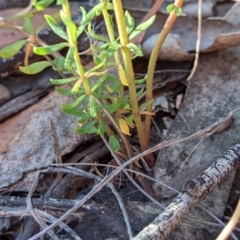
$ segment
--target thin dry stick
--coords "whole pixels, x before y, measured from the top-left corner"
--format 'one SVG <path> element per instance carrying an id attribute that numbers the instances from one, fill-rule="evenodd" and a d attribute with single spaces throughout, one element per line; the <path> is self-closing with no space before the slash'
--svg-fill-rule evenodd
<path id="1" fill-rule="evenodd" d="M 240 197 L 236 208 L 233 215 L 232 216 L 230 220 L 222 231 L 219 235 L 216 240 L 223 240 L 228 239 L 232 232 L 234 230 L 238 223 L 240 218 Z"/>
<path id="2" fill-rule="evenodd" d="M 59 225 L 61 228 L 73 237 L 73 239 L 78 240 L 82 240 L 68 225 L 62 222 Z M 56 218 L 44 211 L 42 211 L 38 209 L 36 209 L 37 213 L 46 221 L 53 222 L 57 220 L 57 218 Z"/>
<path id="3" fill-rule="evenodd" d="M 162 240 L 166 239 L 173 230 L 179 226 L 186 219 L 188 215 L 200 201 L 204 199 L 210 192 L 224 180 L 225 180 L 227 176 L 239 166 L 240 162 L 240 144 L 237 144 L 221 155 L 215 163 L 207 170 L 202 174 L 195 179 L 188 182 L 184 185 L 182 193 L 178 195 L 172 203 L 150 224 L 137 235 L 133 240 Z"/>
<path id="4" fill-rule="evenodd" d="M 122 211 L 124 218 L 127 229 L 128 235 L 130 240 L 133 236 L 132 231 L 129 219 L 128 214 L 126 210 L 125 206 L 119 194 L 116 190 L 113 184 L 109 184 L 109 186 L 113 193 L 117 199 L 120 207 Z"/>
<path id="5" fill-rule="evenodd" d="M 142 156 L 141 158 L 140 158 L 143 165 L 146 171 L 149 172 L 150 170 L 150 169 L 145 160 Z M 141 152 L 134 146 L 132 146 L 133 150 L 138 154 Z"/>
<path id="6" fill-rule="evenodd" d="M 128 215 L 123 202 L 120 196 L 111 183 L 107 183 L 107 185 L 112 191 L 118 201 L 120 207 L 122 211 L 127 228 L 127 233 L 128 231 L 129 238 L 132 238 L 132 232 Z M 66 167 L 66 170 L 70 170 L 71 172 L 71 174 L 75 174 L 80 175 L 80 176 L 89 178 L 94 179 L 99 182 L 102 180 L 101 178 L 89 172 L 83 171 L 85 170 L 78 169 L 71 167 Z M 62 173 L 61 168 L 58 169 L 61 171 L 57 171 L 58 173 Z M 66 174 L 66 171 L 65 172 Z"/>
<path id="7" fill-rule="evenodd" d="M 36 173 L 36 176 L 34 181 L 27 196 L 26 201 L 28 209 L 32 216 L 40 226 L 42 228 L 46 227 L 47 225 L 45 223 L 37 213 L 33 207 L 31 199 L 32 195 L 35 190 L 37 186 L 40 174 L 40 170 L 39 169 Z M 55 240 L 58 240 L 58 238 L 54 233 L 52 230 L 47 233 Z"/>
<path id="8" fill-rule="evenodd" d="M 195 56 L 194 65 L 190 75 L 188 76 L 187 81 L 189 81 L 193 76 L 196 71 L 199 59 L 200 48 L 201 40 L 201 36 L 202 20 L 202 0 L 198 0 L 198 28 L 197 35 L 196 48 L 196 52 Z"/>
<path id="9" fill-rule="evenodd" d="M 61 221 L 65 220 L 68 216 L 70 214 L 74 212 L 99 191 L 127 166 L 137 160 L 141 157 L 143 157 L 155 151 L 174 144 L 186 141 L 197 138 L 202 137 L 208 133 L 210 132 L 208 131 L 213 129 L 211 128 L 218 126 L 220 122 L 216 122 L 208 127 L 191 135 L 187 137 L 174 140 L 165 141 L 160 143 L 153 147 L 130 159 L 121 165 L 107 176 L 92 189 L 89 193 L 72 208 L 69 210 L 55 222 L 28 240 L 32 240 L 37 239 L 44 234 L 49 230 L 58 225 Z M 240 110 L 240 108 L 239 108 L 230 112 L 226 118 L 222 121 L 222 124 L 230 118 L 236 112 Z"/>

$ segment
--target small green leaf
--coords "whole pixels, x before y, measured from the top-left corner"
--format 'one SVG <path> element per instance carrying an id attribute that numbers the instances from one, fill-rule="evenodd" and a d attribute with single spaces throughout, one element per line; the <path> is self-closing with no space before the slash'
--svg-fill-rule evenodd
<path id="1" fill-rule="evenodd" d="M 137 93 L 137 97 L 141 96 L 143 93 L 145 89 L 143 86 Z"/>
<path id="2" fill-rule="evenodd" d="M 114 93 L 115 92 L 113 88 L 112 88 L 108 85 L 106 85 L 107 91 L 110 93 Z"/>
<path id="3" fill-rule="evenodd" d="M 38 11 L 42 11 L 43 10 L 53 3 L 55 1 L 53 0 L 43 0 L 37 1 L 39 0 L 34 0 L 33 2 L 33 6 L 35 6 L 35 7 Z"/>
<path id="4" fill-rule="evenodd" d="M 9 58 L 15 55 L 20 51 L 27 41 L 25 38 L 24 40 L 20 40 L 12 44 L 7 46 L 0 50 L 0 57 L 5 58 Z"/>
<path id="5" fill-rule="evenodd" d="M 45 55 L 50 54 L 57 51 L 61 50 L 63 48 L 68 46 L 68 43 L 59 43 L 54 45 L 42 47 L 34 47 L 33 50 L 35 54 L 41 55 Z"/>
<path id="6" fill-rule="evenodd" d="M 104 135 L 105 131 L 105 128 L 104 123 L 101 119 L 99 122 L 98 129 L 97 133 L 101 135 Z"/>
<path id="7" fill-rule="evenodd" d="M 93 7 L 87 14 L 87 21 L 88 23 L 92 21 L 96 15 L 95 13 L 95 9 Z"/>
<path id="8" fill-rule="evenodd" d="M 27 32 L 29 34 L 34 34 L 34 27 L 32 21 L 30 17 L 24 17 L 24 28 L 23 28 L 25 32 Z"/>
<path id="9" fill-rule="evenodd" d="M 78 80 L 74 85 L 71 90 L 74 94 L 75 93 L 79 91 L 82 83 L 82 81 Z"/>
<path id="10" fill-rule="evenodd" d="M 80 116 L 82 117 L 78 119 L 77 122 L 81 124 L 83 124 L 87 122 L 88 121 L 90 120 L 88 119 L 92 119 L 92 118 L 89 112 L 84 112 L 86 113 L 82 116 Z"/>
<path id="11" fill-rule="evenodd" d="M 110 41 L 106 38 L 104 38 L 104 37 L 97 34 L 93 31 L 92 26 L 91 24 L 88 24 L 87 29 L 88 34 L 94 39 L 104 42 L 108 42 Z"/>
<path id="12" fill-rule="evenodd" d="M 120 146 L 119 142 L 115 136 L 113 135 L 111 135 L 109 139 L 109 144 L 111 148 L 114 152 L 116 152 L 120 150 Z"/>
<path id="13" fill-rule="evenodd" d="M 111 43 L 109 42 L 103 44 L 102 45 L 97 47 L 93 46 L 92 47 L 93 50 L 98 51 L 102 51 L 107 49 Z"/>
<path id="14" fill-rule="evenodd" d="M 62 29 L 56 21 L 49 15 L 45 15 L 45 18 L 47 22 L 53 31 L 55 33 L 62 38 L 68 41 L 68 37 L 66 33 Z"/>
<path id="15" fill-rule="evenodd" d="M 47 21 L 43 21 L 45 22 L 36 30 L 36 32 L 38 35 L 40 31 L 41 32 L 44 28 L 48 27 L 48 25 Z M 60 21 L 60 13 L 58 12 L 56 13 L 53 15 L 52 14 L 52 18 L 56 21 Z"/>
<path id="16" fill-rule="evenodd" d="M 109 49 L 107 49 L 100 54 L 99 57 L 103 59 L 111 58 L 118 49 L 121 48 L 121 45 L 115 42 L 114 42 L 107 48 Z"/>
<path id="17" fill-rule="evenodd" d="M 95 126 L 96 121 L 93 121 L 85 125 L 80 128 L 75 129 L 75 132 L 82 135 L 83 134 L 88 134 L 86 133 L 90 134 L 93 133 L 97 133 L 97 130 Z"/>
<path id="18" fill-rule="evenodd" d="M 54 79 L 50 78 L 51 83 L 55 84 L 56 85 L 60 85 L 68 83 L 75 81 L 79 79 L 78 77 L 70 77 L 72 78 L 60 79 Z"/>
<path id="19" fill-rule="evenodd" d="M 130 110 L 131 112 L 131 106 L 129 104 L 125 104 L 127 105 L 124 107 L 124 110 Z"/>
<path id="20" fill-rule="evenodd" d="M 99 4 L 95 5 L 95 7 L 93 9 L 96 16 L 98 16 L 102 13 L 102 9 L 103 9 L 105 3 L 101 2 Z"/>
<path id="21" fill-rule="evenodd" d="M 136 85 L 145 83 L 147 79 L 147 75 L 145 75 L 145 77 L 141 79 L 136 79 L 135 82 Z"/>
<path id="22" fill-rule="evenodd" d="M 175 11 L 175 13 L 177 16 L 181 16 L 182 14 L 182 8 L 177 8 Z"/>
<path id="23" fill-rule="evenodd" d="M 109 2 L 108 2 L 106 7 L 108 11 L 109 10 L 114 10 L 113 4 Z"/>
<path id="24" fill-rule="evenodd" d="M 84 94 L 84 90 L 79 90 L 79 91 L 75 93 L 71 92 L 71 90 L 69 89 L 64 89 L 57 87 L 55 87 L 55 90 L 59 93 L 65 96 L 72 96 L 80 94 L 82 94 L 80 95 Z"/>
<path id="25" fill-rule="evenodd" d="M 129 34 L 133 31 L 135 24 L 134 19 L 127 10 L 125 13 L 124 19 L 125 17 L 126 28 L 127 34 Z"/>
<path id="26" fill-rule="evenodd" d="M 139 110 L 140 108 L 140 111 L 144 109 L 149 105 L 152 103 L 153 103 L 154 99 L 153 99 L 151 100 L 150 100 L 140 105 Z"/>
<path id="27" fill-rule="evenodd" d="M 174 11 L 176 7 L 174 4 L 169 4 L 166 9 L 168 13 L 169 12 L 170 13 Z"/>
<path id="28" fill-rule="evenodd" d="M 111 104 L 101 105 L 101 107 L 105 109 L 110 113 L 112 114 L 112 113 L 116 112 L 116 110 L 120 109 L 121 104 L 122 106 L 122 101 L 124 100 L 120 99 L 117 99 Z"/>
<path id="29" fill-rule="evenodd" d="M 155 20 L 156 16 L 157 15 L 153 15 L 152 17 L 143 23 L 137 26 L 135 30 L 130 34 L 129 38 L 130 40 L 137 36 L 140 33 L 145 30 L 152 25 Z"/>
<path id="30" fill-rule="evenodd" d="M 20 71 L 26 74 L 35 74 L 40 72 L 44 69 L 52 65 L 51 64 L 51 63 L 47 61 L 38 61 L 40 62 L 36 62 L 30 65 L 23 67 L 25 66 L 19 66 Z"/>
<path id="31" fill-rule="evenodd" d="M 104 75 L 100 77 L 96 84 L 94 84 L 94 86 L 92 88 L 92 92 L 95 92 L 105 81 L 108 75 L 106 74 L 104 74 Z"/>
<path id="32" fill-rule="evenodd" d="M 62 71 L 66 71 L 67 70 L 64 66 L 65 60 L 66 58 L 62 56 L 60 57 L 58 57 L 53 60 L 54 64 Z M 53 69 L 56 70 L 54 67 L 53 65 Z"/>
<path id="33" fill-rule="evenodd" d="M 94 90 L 94 93 L 97 99 L 101 99 L 103 96 L 104 88 L 104 84 L 100 84 L 98 88 L 97 88 L 95 92 Z"/>
<path id="34" fill-rule="evenodd" d="M 62 104 L 62 108 L 65 109 L 72 109 L 76 107 L 83 101 L 86 96 L 86 94 L 84 94 L 78 98 L 73 102 L 70 104 Z"/>
<path id="35" fill-rule="evenodd" d="M 86 10 L 82 7 L 80 7 L 81 13 L 82 13 L 82 17 L 81 21 L 77 30 L 77 37 L 79 37 L 85 29 L 88 23 L 89 24 L 92 20 L 92 19 L 88 17 Z"/>
<path id="36" fill-rule="evenodd" d="M 139 57 L 143 56 L 142 50 L 140 45 L 137 46 L 136 44 L 132 43 L 128 43 L 127 46 L 130 50 L 130 51 L 134 53 L 135 56 L 133 57 Z"/>
<path id="37" fill-rule="evenodd" d="M 89 98 L 89 104 L 90 114 L 92 117 L 96 117 L 97 115 L 97 111 L 98 113 L 97 108 L 97 106 L 93 95 L 90 95 Z"/>
<path id="38" fill-rule="evenodd" d="M 132 114 L 126 119 L 125 119 L 127 123 L 132 123 L 134 119 L 134 115 Z"/>
<path id="39" fill-rule="evenodd" d="M 86 113 L 84 112 L 86 109 L 86 107 L 79 107 L 81 108 L 67 109 L 63 109 L 64 112 L 68 114 L 73 115 L 77 117 L 81 117 L 80 118 L 84 116 Z"/>
<path id="40" fill-rule="evenodd" d="M 69 29 L 73 40 L 76 41 L 77 39 L 77 29 L 76 25 L 73 21 L 73 20 L 66 16 L 63 10 L 60 11 L 60 16 L 63 22 L 68 29 Z"/>
<path id="41" fill-rule="evenodd" d="M 77 30 L 77 37 L 79 37 L 81 35 L 85 28 L 88 23 L 87 20 L 87 13 L 85 9 L 84 7 L 83 9 L 82 5 L 80 8 L 82 17 L 81 21 Z"/>
<path id="42" fill-rule="evenodd" d="M 88 71 L 87 70 L 86 75 L 92 72 L 97 72 L 95 71 L 101 68 L 105 65 L 105 61 L 102 61 L 102 62 L 97 65 L 96 65 Z"/>
<path id="43" fill-rule="evenodd" d="M 167 12 L 171 13 L 175 13 L 178 17 L 179 16 L 182 14 L 182 8 L 178 7 L 174 4 L 171 4 L 167 6 Z"/>
<path id="44" fill-rule="evenodd" d="M 67 54 L 66 57 L 64 65 L 65 70 L 66 69 L 71 69 L 74 61 L 74 55 L 75 47 L 73 46 L 72 45 L 69 49 Z"/>
<path id="45" fill-rule="evenodd" d="M 122 86 L 121 83 L 118 78 L 114 77 L 115 76 L 108 75 L 107 79 L 111 82 L 111 88 L 115 90 L 115 91 L 119 91 L 119 90 L 121 87 Z"/>

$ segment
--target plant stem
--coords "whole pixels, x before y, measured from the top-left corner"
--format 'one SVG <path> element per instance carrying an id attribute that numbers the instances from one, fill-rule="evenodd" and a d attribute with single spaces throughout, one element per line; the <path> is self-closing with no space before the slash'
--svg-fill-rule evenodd
<path id="1" fill-rule="evenodd" d="M 110 42 L 114 42 L 115 40 L 114 29 L 112 25 L 111 24 L 110 18 L 109 14 L 107 10 L 106 4 L 105 4 L 102 10 L 103 15 L 107 30 Z M 117 50 L 115 53 L 114 51 L 114 56 L 115 62 L 117 66 L 121 63 L 120 60 L 119 54 Z M 124 88 L 121 83 L 120 94 L 120 98 L 124 98 Z M 101 0 L 101 2 L 104 2 L 104 0 Z M 118 76 L 119 78 L 119 73 Z"/>
<path id="2" fill-rule="evenodd" d="M 146 90 L 146 101 L 152 100 L 153 98 L 153 83 L 154 71 L 159 52 L 166 38 L 173 26 L 177 18 L 177 16 L 173 11 L 169 16 L 157 40 L 152 51 L 149 62 L 148 66 Z M 145 140 L 142 151 L 143 150 L 147 150 L 148 149 L 150 133 L 151 121 L 152 116 L 150 115 L 146 115 L 145 120 L 144 126 L 145 136 Z M 175 6 L 180 7 L 182 6 L 183 2 L 183 0 L 175 0 Z M 152 104 L 148 104 L 146 111 L 152 113 Z"/>
<path id="3" fill-rule="evenodd" d="M 88 96 L 92 94 L 90 86 L 86 78 L 84 70 L 78 53 L 77 43 L 75 39 L 72 38 L 72 35 L 69 28 L 67 26 L 67 32 L 69 40 L 70 46 L 74 46 L 74 58 L 77 68 L 79 74 L 82 80 L 83 85 L 86 93 Z M 68 0 L 65 0 L 63 4 L 62 3 L 62 8 L 67 18 L 71 19 L 71 14 Z"/>
<path id="4" fill-rule="evenodd" d="M 110 17 L 108 12 L 107 9 L 106 5 L 103 6 L 102 12 L 106 26 L 109 38 L 110 41 L 113 42 L 115 41 L 114 29 L 111 23 Z M 121 135 L 126 146 L 125 147 L 129 155 L 129 157 L 133 157 L 133 151 L 127 138 L 121 131 L 118 125 L 118 129 L 115 130 L 120 131 Z M 117 66 L 119 66 L 121 63 L 118 50 L 114 53 L 114 57 L 116 65 Z M 119 96 L 120 100 L 124 98 L 124 88 L 122 84 L 121 84 Z M 118 121 L 118 119 L 122 118 L 122 114 L 121 111 L 117 111 L 116 114 L 116 124 Z M 120 82 L 120 77 L 118 72 L 118 78 Z M 103 2 L 103 0 L 100 1 Z"/>
<path id="5" fill-rule="evenodd" d="M 130 98 L 130 103 L 136 126 L 139 139 L 142 150 L 143 150 L 144 142 L 145 141 L 144 137 L 142 122 L 140 117 L 138 104 L 136 90 L 134 75 L 131 57 L 131 53 L 127 45 L 129 41 L 126 31 L 126 26 L 124 18 L 122 5 L 122 1 L 117 0 L 113 0 L 114 10 L 118 29 L 120 40 L 120 42 L 122 46 L 121 48 L 123 59 L 124 64 L 127 77 L 129 86 L 128 86 Z"/>

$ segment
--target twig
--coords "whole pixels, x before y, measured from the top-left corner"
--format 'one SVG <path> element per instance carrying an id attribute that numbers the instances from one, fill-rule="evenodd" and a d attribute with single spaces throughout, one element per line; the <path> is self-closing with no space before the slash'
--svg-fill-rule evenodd
<path id="1" fill-rule="evenodd" d="M 57 211 L 65 211 L 65 210 L 73 207 L 78 201 L 79 200 L 56 198 L 46 198 L 48 199 L 40 198 L 31 198 L 33 205 L 41 209 L 45 209 L 53 211 L 59 210 Z M 0 204 L 0 209 L 5 206 L 11 207 L 12 206 L 22 207 L 26 206 L 26 197 L 17 197 L 5 195 L 0 195 L 0 200 L 1 206 Z M 88 211 L 88 212 L 95 211 L 95 212 L 99 210 L 100 212 L 100 206 L 97 204 L 93 202 L 88 202 L 90 203 L 84 204 L 81 208 L 81 210 Z"/>
<path id="2" fill-rule="evenodd" d="M 172 231 L 180 225 L 182 221 L 186 219 L 188 215 L 201 200 L 202 200 L 218 185 L 233 171 L 237 168 L 240 162 L 240 144 L 237 144 L 221 155 L 215 163 L 207 170 L 202 174 L 193 180 L 189 181 L 184 185 L 183 190 L 167 208 L 150 224 L 137 235 L 133 240 L 162 240 L 167 238 Z"/>
<path id="3" fill-rule="evenodd" d="M 35 220 L 40 226 L 42 228 L 46 227 L 47 225 L 45 223 L 37 213 L 33 207 L 31 199 L 32 195 L 35 190 L 37 186 L 40 174 L 40 170 L 39 169 L 36 173 L 36 176 L 34 181 L 31 187 L 27 196 L 26 203 L 30 213 Z M 55 240 L 58 240 L 58 238 L 54 233 L 52 230 L 47 233 Z"/>
<path id="4" fill-rule="evenodd" d="M 109 186 L 113 193 L 117 199 L 121 210 L 123 214 L 125 222 L 126 225 L 129 238 L 130 240 L 133 236 L 130 223 L 128 215 L 126 209 L 122 200 L 120 196 L 116 190 L 113 184 L 109 184 Z"/>

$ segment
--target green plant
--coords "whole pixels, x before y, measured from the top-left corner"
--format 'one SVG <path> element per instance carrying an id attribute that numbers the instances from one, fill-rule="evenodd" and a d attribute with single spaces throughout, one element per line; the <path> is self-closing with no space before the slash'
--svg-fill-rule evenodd
<path id="1" fill-rule="evenodd" d="M 149 136 L 150 129 L 152 110 L 152 86 L 153 72 L 156 60 L 155 57 L 149 65 L 149 71 L 150 75 L 140 80 L 135 80 L 132 63 L 132 59 L 142 55 L 141 46 L 130 42 L 136 35 L 145 30 L 153 23 L 155 16 L 135 28 L 134 20 L 128 12 L 123 13 L 122 2 L 118 0 L 102 0 L 92 9 L 88 12 L 82 7 L 80 8 L 82 15 L 82 19 L 78 27 L 72 20 L 68 0 L 58 0 L 57 4 L 62 6 L 59 15 L 61 20 L 65 26 L 65 30 L 57 23 L 56 18 L 46 15 L 45 16 L 47 22 L 54 32 L 64 40 L 62 42 L 54 45 L 44 45 L 39 39 L 35 38 L 34 29 L 30 20 L 34 12 L 29 13 L 22 16 L 24 20 L 24 30 L 15 27 L 11 24 L 4 22 L 2 26 L 14 29 L 20 32 L 29 39 L 25 61 L 26 66 L 20 67 L 20 70 L 28 74 L 34 74 L 41 71 L 48 66 L 53 65 L 54 69 L 60 72 L 62 79 L 49 79 L 53 84 L 57 85 L 56 91 L 63 95 L 72 96 L 74 100 L 69 104 L 63 104 L 62 108 L 64 112 L 76 116 L 79 127 L 74 130 L 78 133 L 82 134 L 97 133 L 103 135 L 106 133 L 109 137 L 109 143 L 114 152 L 120 149 L 119 135 L 121 138 L 130 157 L 134 154 L 126 136 L 130 134 L 130 128 L 136 128 L 140 144 L 142 150 L 147 150 Z M 77 46 L 77 38 L 86 31 L 91 43 L 90 47 L 94 63 L 94 67 L 88 69 L 82 65 Z M 102 13 L 107 31 L 107 37 L 97 34 L 94 30 L 93 22 Z M 12 57 L 8 54 L 10 48 L 13 55 L 17 53 L 27 41 L 22 40 L 1 50 L 0 57 Z M 147 101 L 139 106 L 138 101 L 138 97 L 144 93 L 145 87 L 138 91 L 135 85 L 145 83 L 147 79 Z M 27 60 L 32 50 L 36 54 L 44 56 L 48 60 L 35 63 L 29 65 Z M 42 10 L 51 4 L 54 0 L 34 0 L 33 4 L 37 10 Z M 170 16 L 175 16 L 180 13 L 179 6 L 172 5 Z M 114 37 L 116 31 L 112 17 L 109 11 L 114 11 L 118 33 L 118 37 Z M 68 48 L 66 56 L 62 56 L 59 51 L 64 48 Z M 65 72 L 71 73 L 71 77 L 65 77 Z M 49 58 L 48 55 L 52 55 L 54 59 Z M 143 119 L 145 116 L 145 126 Z"/>

